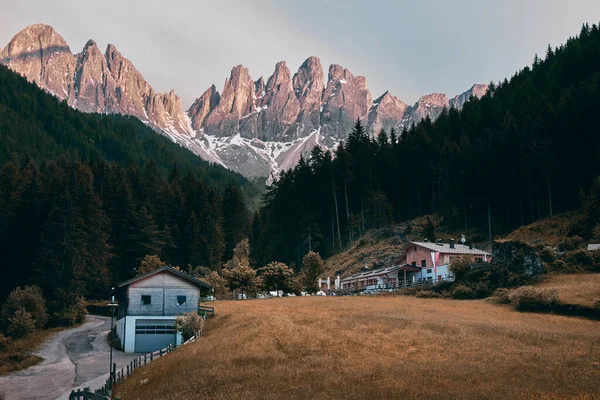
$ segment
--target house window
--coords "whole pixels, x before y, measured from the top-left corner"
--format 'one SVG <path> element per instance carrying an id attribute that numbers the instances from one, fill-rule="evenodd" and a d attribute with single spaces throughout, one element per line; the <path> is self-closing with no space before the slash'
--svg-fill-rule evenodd
<path id="1" fill-rule="evenodd" d="M 429 274 L 432 273 L 432 269 L 427 269 L 426 272 L 427 273 Z"/>
<path id="2" fill-rule="evenodd" d="M 426 268 L 426 260 L 421 260 L 421 268 Z"/>
<path id="3" fill-rule="evenodd" d="M 177 305 L 185 305 L 186 303 L 186 296 L 177 296 Z"/>
<path id="4" fill-rule="evenodd" d="M 416 267 L 417 264 L 416 261 L 413 261 L 412 264 L 412 266 Z"/>
<path id="5" fill-rule="evenodd" d="M 142 305 L 151 305 L 151 296 L 149 295 L 142 295 L 141 297 Z"/>

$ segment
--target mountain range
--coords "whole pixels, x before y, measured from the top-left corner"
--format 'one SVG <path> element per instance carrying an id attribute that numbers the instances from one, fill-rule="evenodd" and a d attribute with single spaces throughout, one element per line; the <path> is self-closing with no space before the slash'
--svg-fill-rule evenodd
<path id="1" fill-rule="evenodd" d="M 273 73 L 267 80 L 262 77 L 254 81 L 248 69 L 241 65 L 234 66 L 220 93 L 214 84 L 194 101 L 187 111 L 183 109 L 179 98 L 172 89 L 169 93 L 156 92 L 134 65 L 110 43 L 103 54 L 93 40 L 88 41 L 80 53 L 74 54 L 63 37 L 47 24 L 35 24 L 22 29 L 0 52 L 0 62 L 78 110 L 94 113 L 117 113 L 134 116 L 177 143 L 210 162 L 217 163 L 251 178 L 272 177 L 296 164 L 300 158 L 315 146 L 331 149 L 346 138 L 356 120 L 360 117 L 373 137 L 382 129 L 401 129 L 428 117 L 435 120 L 444 108 L 454 107 L 460 109 L 471 96 L 482 97 L 487 91 L 487 85 L 473 85 L 469 90 L 452 98 L 436 93 L 423 96 L 413 105 L 408 105 L 387 91 L 374 100 L 368 88 L 365 77 L 353 75 L 349 70 L 334 64 L 329 67 L 326 81 L 323 67 L 318 57 L 309 57 L 293 75 L 285 61 L 278 62 Z"/>

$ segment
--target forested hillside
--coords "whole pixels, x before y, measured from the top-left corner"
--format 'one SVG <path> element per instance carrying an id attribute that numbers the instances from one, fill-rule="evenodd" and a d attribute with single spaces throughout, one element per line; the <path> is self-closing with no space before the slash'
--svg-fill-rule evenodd
<path id="1" fill-rule="evenodd" d="M 70 323 L 82 298 L 107 298 L 112 284 L 132 277 L 144 255 L 158 255 L 164 261 L 182 268 L 202 266 L 216 268 L 231 252 L 236 243 L 247 236 L 249 228 L 247 201 L 259 196 L 256 187 L 239 175 L 208 163 L 153 131 L 134 118 L 111 115 L 84 114 L 72 109 L 0 65 L 0 261 L 4 274 L 0 287 L 0 298 L 5 299 L 9 291 L 19 285 L 36 284 L 43 289 L 52 323 Z"/>
<path id="2" fill-rule="evenodd" d="M 434 124 L 428 119 L 401 132 L 381 132 L 376 139 L 370 139 L 359 121 L 348 139 L 332 154 L 314 150 L 309 161 L 303 160 L 292 170 L 285 173 L 268 189 L 263 208 L 253 218 L 251 243 L 254 259 L 261 265 L 272 259 L 296 264 L 308 250 L 318 251 L 325 256 L 333 254 L 370 228 L 385 228 L 396 222 L 436 212 L 450 229 L 477 229 L 485 236 L 498 234 L 553 214 L 586 206 L 586 217 L 577 233 L 588 237 L 599 221 L 590 196 L 586 197 L 600 171 L 600 29 L 584 25 L 579 35 L 556 49 L 548 48 L 544 58 L 536 56 L 531 67 L 526 67 L 510 78 L 490 87 L 489 92 L 479 100 L 472 98 L 461 111 L 446 109 Z"/>

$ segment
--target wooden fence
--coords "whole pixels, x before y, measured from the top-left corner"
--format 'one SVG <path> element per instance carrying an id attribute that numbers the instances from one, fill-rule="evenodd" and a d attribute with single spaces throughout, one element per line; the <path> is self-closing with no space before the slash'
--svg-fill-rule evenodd
<path id="1" fill-rule="evenodd" d="M 90 388 L 80 389 L 76 391 L 73 390 L 69 396 L 69 400 L 111 400 L 111 392 L 114 384 L 120 384 L 132 374 L 135 369 L 142 367 L 152 362 L 157 359 L 166 355 L 173 351 L 178 347 L 194 342 L 202 332 L 200 332 L 179 346 L 172 344 L 163 349 L 158 350 L 135 358 L 126 367 L 119 370 L 116 369 L 116 363 L 113 363 L 112 368 L 111 375 L 102 387 L 92 392 Z M 117 396 L 116 400 L 121 400 Z"/>

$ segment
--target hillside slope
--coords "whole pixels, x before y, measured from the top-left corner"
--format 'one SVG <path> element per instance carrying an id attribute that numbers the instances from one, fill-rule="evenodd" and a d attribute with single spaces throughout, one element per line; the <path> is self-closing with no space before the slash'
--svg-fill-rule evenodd
<path id="1" fill-rule="evenodd" d="M 183 173 L 190 171 L 203 182 L 218 190 L 230 183 L 240 186 L 249 198 L 253 199 L 259 195 L 259 190 L 250 182 L 238 174 L 203 160 L 186 149 L 159 135 L 136 118 L 127 116 L 82 113 L 71 108 L 65 103 L 48 94 L 4 66 L 0 65 L 0 163 L 11 161 L 21 163 L 31 160 L 40 163 L 55 159 L 62 155 L 76 154 L 83 159 L 113 162 L 125 167 L 133 166 L 140 167 L 152 159 L 163 173 L 167 174 L 176 166 Z"/>

